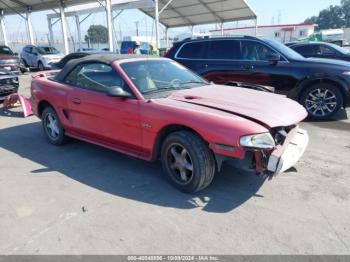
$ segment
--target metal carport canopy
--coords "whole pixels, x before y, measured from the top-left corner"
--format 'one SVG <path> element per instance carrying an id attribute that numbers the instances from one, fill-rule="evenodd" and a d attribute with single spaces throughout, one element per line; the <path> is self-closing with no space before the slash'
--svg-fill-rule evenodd
<path id="1" fill-rule="evenodd" d="M 221 23 L 233 21 L 256 19 L 256 15 L 245 0 L 158 0 L 158 8 L 160 11 L 160 15 L 159 22 L 169 28 L 173 27 L 190 26 L 215 23 Z M 57 0 L 0 0 L 0 11 L 2 8 L 4 15 L 22 13 L 30 6 L 31 11 L 41 11 L 53 8 L 58 8 L 61 1 Z M 65 0 L 64 3 L 66 7 L 76 5 L 96 2 L 96 0 Z M 143 8 L 141 3 L 138 8 L 139 9 L 152 17 L 155 17 L 155 10 L 152 8 Z M 135 2 L 135 0 L 128 1 L 126 0 L 112 0 L 112 4 Z M 138 1 L 137 2 L 142 3 L 142 1 Z"/>
<path id="2" fill-rule="evenodd" d="M 6 35 L 3 23 L 3 16 L 11 14 L 19 14 L 26 19 L 30 42 L 34 44 L 33 32 L 31 22 L 31 17 L 30 13 L 34 11 L 42 11 L 57 8 L 59 8 L 65 47 L 65 53 L 68 53 L 68 46 L 65 21 L 65 7 L 97 2 L 101 3 L 105 1 L 105 8 L 107 16 L 108 34 L 110 50 L 113 50 L 112 29 L 112 10 L 134 7 L 154 18 L 156 22 L 156 38 L 157 40 L 156 47 L 159 48 L 159 32 L 158 23 L 163 24 L 166 28 L 166 36 L 168 28 L 217 23 L 221 24 L 221 28 L 223 28 L 223 23 L 231 21 L 249 20 L 254 19 L 256 24 L 257 16 L 245 0 L 103 0 L 10 0 L 0 0 L 0 19 L 3 35 Z M 26 17 L 20 14 L 26 12 Z"/>
<path id="3" fill-rule="evenodd" d="M 61 1 L 57 0 L 0 0 L 0 10 L 3 10 L 5 16 L 6 15 L 20 13 L 27 11 L 28 7 L 32 12 L 39 11 L 43 11 L 59 7 Z M 67 0 L 63 1 L 66 7 L 70 6 L 89 3 L 94 2 L 96 2 L 92 0 Z"/>
<path id="4" fill-rule="evenodd" d="M 168 28 L 187 26 L 191 26 L 207 24 L 221 23 L 228 22 L 246 20 L 252 20 L 257 18 L 255 13 L 245 0 L 158 0 L 158 7 L 160 11 L 159 22 Z M 154 9 L 140 7 L 139 9 L 150 16 L 155 18 L 155 13 Z"/>

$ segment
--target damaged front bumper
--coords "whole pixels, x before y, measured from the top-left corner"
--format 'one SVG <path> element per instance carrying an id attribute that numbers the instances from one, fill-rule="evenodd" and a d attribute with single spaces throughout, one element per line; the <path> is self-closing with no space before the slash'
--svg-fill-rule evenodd
<path id="1" fill-rule="evenodd" d="M 275 149 L 268 153 L 261 151 L 255 151 L 254 154 L 255 168 L 258 174 L 276 175 L 282 173 L 287 170 L 294 166 L 300 159 L 303 155 L 307 147 L 309 141 L 309 137 L 307 131 L 299 128 L 300 127 L 296 127 L 291 130 L 282 145 L 278 145 Z"/>

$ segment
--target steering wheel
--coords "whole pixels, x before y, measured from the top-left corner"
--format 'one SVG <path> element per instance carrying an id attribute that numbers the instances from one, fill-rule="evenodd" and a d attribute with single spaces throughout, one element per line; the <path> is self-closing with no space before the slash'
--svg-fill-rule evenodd
<path id="1" fill-rule="evenodd" d="M 172 85 L 170 86 L 177 88 L 181 86 L 182 81 L 179 79 L 173 79 L 174 80 L 171 80 L 170 84 Z"/>

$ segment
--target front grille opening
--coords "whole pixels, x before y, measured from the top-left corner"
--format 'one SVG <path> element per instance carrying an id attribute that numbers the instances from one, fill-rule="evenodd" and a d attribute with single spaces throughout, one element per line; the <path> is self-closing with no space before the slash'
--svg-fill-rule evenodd
<path id="1" fill-rule="evenodd" d="M 276 145 L 283 145 L 285 140 L 287 137 L 290 131 L 296 127 L 296 125 L 290 125 L 292 126 L 283 127 L 279 127 L 273 128 L 270 132 L 275 141 Z"/>

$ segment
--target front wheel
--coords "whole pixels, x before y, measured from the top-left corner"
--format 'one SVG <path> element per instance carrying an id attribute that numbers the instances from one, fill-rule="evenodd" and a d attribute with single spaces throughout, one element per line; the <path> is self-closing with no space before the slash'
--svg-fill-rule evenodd
<path id="1" fill-rule="evenodd" d="M 300 99 L 300 103 L 305 107 L 311 119 L 320 120 L 325 120 L 330 118 L 336 114 L 340 109 L 343 104 L 343 96 L 339 89 L 335 86 L 327 83 L 321 83 L 312 86 L 306 89 L 302 94 Z"/>
<path id="2" fill-rule="evenodd" d="M 45 69 L 43 64 L 40 60 L 38 63 L 38 67 L 39 71 L 44 71 Z"/>
<path id="3" fill-rule="evenodd" d="M 181 191 L 188 193 L 196 192 L 205 188 L 211 183 L 214 177 L 216 169 L 215 160 L 213 155 L 208 146 L 201 138 L 189 131 L 179 131 L 171 134 L 166 138 L 162 146 L 161 157 L 163 168 L 169 180 L 175 187 Z"/>

